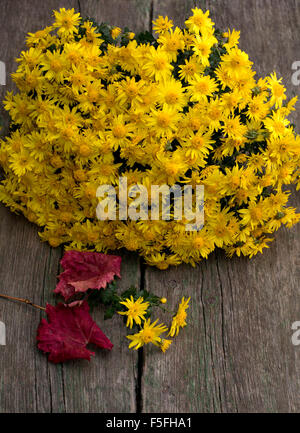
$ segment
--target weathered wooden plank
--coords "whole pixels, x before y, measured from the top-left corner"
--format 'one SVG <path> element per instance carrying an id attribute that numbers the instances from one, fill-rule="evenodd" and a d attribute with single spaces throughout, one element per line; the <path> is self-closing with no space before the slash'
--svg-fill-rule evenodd
<path id="1" fill-rule="evenodd" d="M 264 254 L 251 260 L 244 258 L 226 259 L 222 252 L 215 253 L 195 268 L 184 266 L 164 271 L 147 268 L 145 276 L 145 286 L 169 298 L 173 304 L 182 295 L 192 296 L 188 327 L 182 332 L 166 354 L 162 355 L 153 348 L 145 348 L 145 362 L 142 380 L 143 412 L 300 412 L 299 393 L 299 369 L 300 351 L 291 344 L 291 324 L 299 318 L 299 240 L 300 229 L 299 225 L 290 231 L 284 229 L 276 234 L 276 240 Z M 291 36 L 290 29 L 298 28 L 300 16 L 299 3 L 294 0 L 286 1 L 253 0 L 246 2 L 235 0 L 211 0 L 192 3 L 211 7 L 211 14 L 219 27 L 242 29 L 241 44 L 255 62 L 260 73 L 267 74 L 275 68 L 283 75 L 290 95 L 299 93 L 299 88 L 294 88 L 291 83 L 291 63 L 297 59 L 298 54 L 296 41 L 297 35 Z M 178 24 L 182 24 L 186 16 L 186 6 L 192 2 L 167 1 L 154 1 L 153 16 L 168 14 Z M 300 204 L 299 192 L 294 196 L 293 204 Z"/>
<path id="2" fill-rule="evenodd" d="M 63 409 L 62 376 L 61 367 L 55 369 L 47 363 L 47 359 L 37 351 L 35 339 L 37 326 L 43 313 L 30 307 L 2 300 L 0 304 L 0 314 L 7 327 L 7 347 L 1 347 L 0 366 L 1 375 L 0 398 L 0 412 L 51 412 L 52 404 Z M 51 300 L 50 292 L 55 286 L 59 260 L 61 253 L 60 249 L 52 250 L 46 245 L 41 243 L 37 234 L 37 229 L 23 218 L 11 214 L 8 210 L 1 206 L 0 244 L 1 248 L 0 256 L 1 292 L 9 295 L 29 298 L 40 304 Z M 54 0 L 42 3 L 37 0 L 27 1 L 16 0 L 12 6 L 12 2 L 2 0 L 0 21 L 1 35 L 0 58 L 6 65 L 6 86 L 0 86 L 0 95 L 1 101 L 6 91 L 15 88 L 9 75 L 17 68 L 14 60 L 25 46 L 25 36 L 29 31 L 34 32 L 53 22 L 52 10 L 61 7 L 61 2 Z M 77 0 L 66 0 L 64 7 L 77 7 Z M 7 123 L 8 118 L 1 104 L 0 109 Z"/>
<path id="3" fill-rule="evenodd" d="M 182 294 L 190 294 L 194 297 L 191 312 L 192 323 L 165 356 L 147 350 L 143 382 L 144 411 L 193 411 L 299 411 L 299 351 L 290 344 L 290 324 L 298 318 L 297 285 L 299 248 L 296 241 L 300 231 L 298 227 L 289 232 L 283 231 L 276 236 L 276 244 L 262 256 L 250 261 L 243 259 L 226 260 L 222 254 L 215 255 L 195 269 L 184 267 L 163 272 L 152 269 L 146 272 L 146 286 L 175 300 Z M 124 341 L 125 331 L 116 321 L 104 323 L 103 327 L 115 344 L 115 351 L 108 354 L 98 353 L 91 364 L 73 363 L 61 367 L 48 364 L 46 358 L 36 351 L 34 339 L 41 313 L 24 305 L 0 301 L 0 319 L 8 325 L 8 346 L 0 348 L 0 412 L 119 411 L 135 411 L 136 358 L 128 352 Z M 281 73 L 289 77 L 291 60 L 297 60 L 296 32 L 291 35 L 287 29 L 299 26 L 299 6 L 296 0 L 280 0 L 273 11 L 274 0 L 243 2 L 225 0 L 208 2 L 219 26 L 225 25 L 242 29 L 242 46 L 262 65 L 258 71 L 266 73 L 278 66 Z M 50 291 L 54 288 L 60 252 L 40 243 L 36 234 L 37 229 L 19 217 L 13 216 L 1 207 L 0 243 L 2 247 L 0 272 L 3 292 L 30 298 L 39 304 L 51 299 Z M 3 34 L 0 50 L 0 60 L 6 62 L 8 72 L 15 69 L 13 59 L 21 50 L 26 32 L 36 30 L 51 22 L 50 10 L 61 6 L 58 1 L 43 2 L 29 1 L 14 1 L 14 15 L 10 11 L 10 2 L 2 1 L 1 27 Z M 82 13 L 119 26 L 129 25 L 133 30 L 145 28 L 151 21 L 151 1 L 124 1 L 104 2 L 91 0 L 79 3 Z M 168 13 L 178 25 L 188 14 L 191 1 L 154 1 L 153 16 Z M 123 267 L 127 276 L 122 283 L 124 287 L 139 280 L 137 260 L 131 256 Z M 282 45 L 276 32 L 277 25 L 279 35 L 286 35 L 287 47 Z M 78 2 L 66 1 L 63 7 L 76 7 Z M 99 311 L 94 317 L 102 325 L 102 315 Z M 263 36 L 269 28 L 271 37 L 264 42 Z M 280 50 L 279 64 L 273 62 Z M 278 22 L 277 14 L 284 17 L 282 23 Z M 300 91 L 289 86 L 289 93 Z M 7 86 L 3 91 L 12 88 L 9 79 Z M 255 48 L 263 43 L 260 53 Z"/>
<path id="4" fill-rule="evenodd" d="M 103 22 L 123 28 L 126 27 L 133 31 L 143 31 L 149 28 L 149 24 L 151 15 L 151 10 L 152 0 L 112 0 L 108 2 L 105 0 L 79 0 L 80 10 L 83 17 L 87 16 L 93 18 L 99 23 Z"/>
<path id="5" fill-rule="evenodd" d="M 1 347 L 0 358 L 0 412 L 115 412 L 135 412 L 136 405 L 137 363 L 137 353 L 127 351 L 126 328 L 121 323 L 120 317 L 104 322 L 102 309 L 97 308 L 92 313 L 93 317 L 113 342 L 115 348 L 109 353 L 98 350 L 94 359 L 89 363 L 85 361 L 68 363 L 63 366 L 49 364 L 45 356 L 37 350 L 35 340 L 37 327 L 44 313 L 25 305 L 0 299 L 0 320 L 6 324 L 7 332 L 7 346 Z M 2 246 L 0 253 L 0 270 L 1 286 L 0 293 L 29 299 L 39 305 L 44 305 L 48 302 L 55 304 L 53 293 L 56 283 L 56 276 L 59 272 L 60 249 L 52 249 L 38 239 L 36 227 L 26 222 L 23 217 L 13 215 L 1 205 L 0 245 Z M 133 285 L 139 286 L 139 259 L 134 255 L 127 254 L 123 257 L 122 270 L 123 277 L 119 283 L 120 290 Z"/>
<path id="6" fill-rule="evenodd" d="M 95 308 L 92 313 L 94 319 L 113 343 L 114 347 L 111 352 L 98 350 L 95 357 L 90 364 L 87 362 L 71 362 L 63 366 L 65 404 L 66 412 L 136 412 L 136 392 L 138 368 L 137 367 L 137 354 L 128 350 L 128 341 L 126 338 L 127 332 L 122 322 L 121 317 L 117 315 L 110 320 L 103 322 L 103 309 Z M 132 285 L 139 286 L 140 282 L 139 261 L 138 257 L 133 254 L 124 254 L 122 262 L 122 278 L 118 284 L 119 290 L 124 290 Z"/>
<path id="7" fill-rule="evenodd" d="M 2 300 L 0 304 L 0 319 L 7 325 L 7 347 L 0 347 L 0 412 L 60 412 L 135 411 L 136 404 L 135 397 L 137 354 L 128 352 L 126 341 L 123 341 L 126 331 L 118 322 L 118 318 L 107 322 L 102 326 L 116 346 L 111 353 L 104 353 L 98 350 L 95 359 L 90 363 L 78 362 L 55 366 L 47 362 L 47 358 L 36 349 L 36 329 L 44 313 L 25 305 Z M 39 241 L 36 227 L 27 222 L 23 217 L 17 217 L 1 206 L 0 211 L 0 242 L 1 248 L 0 257 L 1 293 L 28 298 L 41 305 L 47 302 L 54 303 L 52 292 L 56 284 L 56 276 L 59 272 L 60 249 L 54 250 Z M 7 71 L 7 85 L 0 88 L 1 99 L 6 91 L 14 88 L 9 76 L 16 68 L 14 59 L 24 47 L 25 34 L 40 29 L 52 22 L 52 10 L 61 7 L 78 9 L 78 1 L 66 0 L 62 6 L 60 1 L 53 0 L 42 3 L 36 0 L 26 1 L 15 1 L 12 12 L 10 1 L 1 1 L 2 13 L 0 20 L 2 40 L 0 50 L 0 59 L 6 63 Z M 131 284 L 139 285 L 139 260 L 127 255 L 123 261 L 121 286 L 125 288 Z M 111 10 L 109 5 L 102 4 L 101 10 L 106 18 L 113 21 L 114 13 L 117 18 L 121 10 L 116 6 L 110 18 L 106 11 Z M 95 311 L 92 316 L 102 325 L 103 321 L 103 312 Z M 89 5 L 95 11 L 101 2 L 95 1 Z M 123 10 L 123 20 L 127 12 Z M 88 10 L 87 14 L 92 15 Z"/>
<path id="8" fill-rule="evenodd" d="M 38 353 L 35 340 L 37 327 L 43 314 L 41 311 L 24 304 L 0 300 L 0 320 L 6 324 L 7 339 L 6 346 L 0 346 L 0 412 L 29 412 L 50 411 L 51 407 L 50 382 L 52 376 L 48 368 L 46 358 Z M 49 289 L 55 287 L 55 277 L 60 254 L 59 250 L 53 251 L 46 245 L 41 243 L 38 237 L 36 228 L 22 217 L 12 214 L 1 205 L 0 210 L 1 219 L 0 232 L 0 243 L 1 247 L 0 256 L 0 274 L 1 282 L 0 293 L 12 296 L 27 298 L 40 305 L 44 304 L 43 287 Z M 58 369 L 55 379 L 57 390 L 62 383 L 62 378 Z M 44 281 L 46 276 L 49 281 Z M 53 268 L 56 264 L 55 273 Z"/>
<path id="9" fill-rule="evenodd" d="M 184 266 L 163 272 L 151 269 L 146 272 L 146 287 L 152 288 L 170 299 L 172 304 L 183 295 L 189 295 L 192 299 L 189 318 L 189 326 L 185 328 L 165 355 L 153 350 L 145 349 L 145 364 L 143 376 L 143 411 L 148 412 L 293 412 L 299 411 L 299 350 L 291 344 L 291 325 L 299 315 L 298 287 L 299 267 L 299 248 L 295 239 L 299 238 L 300 231 L 298 227 L 289 232 L 282 231 L 277 237 L 275 245 L 262 256 L 250 261 L 246 259 L 225 259 L 224 255 L 219 253 L 214 255 L 194 269 Z M 162 321 L 166 315 L 161 315 Z"/>
<path id="10" fill-rule="evenodd" d="M 195 6 L 195 2 L 192 0 L 187 0 L 183 1 L 179 0 L 162 0 L 164 1 L 157 0 L 153 0 L 153 18 L 154 20 L 158 18 L 158 16 L 167 16 L 172 19 L 175 26 L 183 27 L 185 21 L 191 14 L 191 9 Z"/>

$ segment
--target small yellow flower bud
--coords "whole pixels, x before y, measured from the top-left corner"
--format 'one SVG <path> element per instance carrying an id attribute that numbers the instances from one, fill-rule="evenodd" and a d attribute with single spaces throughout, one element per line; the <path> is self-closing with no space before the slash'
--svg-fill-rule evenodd
<path id="1" fill-rule="evenodd" d="M 60 156 L 56 155 L 54 156 L 50 159 L 50 161 L 51 165 L 56 168 L 60 168 L 64 166 L 62 159 L 61 160 Z"/>
<path id="2" fill-rule="evenodd" d="M 84 144 L 79 146 L 79 154 L 84 157 L 88 157 L 91 153 L 91 151 L 89 147 L 90 146 L 88 146 Z"/>
<path id="3" fill-rule="evenodd" d="M 162 297 L 160 300 L 161 303 L 164 304 L 168 301 L 167 300 L 165 297 Z"/>
<path id="4" fill-rule="evenodd" d="M 160 343 L 160 347 L 163 353 L 165 353 L 168 349 L 170 346 L 172 342 L 172 340 L 162 339 Z"/>
<path id="5" fill-rule="evenodd" d="M 116 39 L 120 34 L 122 30 L 118 27 L 114 27 L 111 31 L 111 35 L 113 39 Z"/>
<path id="6" fill-rule="evenodd" d="M 61 240 L 59 238 L 51 237 L 53 238 L 49 238 L 48 241 L 50 245 L 51 246 L 55 248 L 59 246 L 61 244 Z"/>
<path id="7" fill-rule="evenodd" d="M 84 170 L 80 169 L 76 170 L 73 173 L 75 180 L 80 181 L 85 181 L 86 179 L 86 174 Z"/>

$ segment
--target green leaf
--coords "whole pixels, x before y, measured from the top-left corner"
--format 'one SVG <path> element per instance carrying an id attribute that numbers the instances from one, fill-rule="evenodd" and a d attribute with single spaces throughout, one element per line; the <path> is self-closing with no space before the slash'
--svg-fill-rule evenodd
<path id="1" fill-rule="evenodd" d="M 50 45 L 47 49 L 48 50 L 52 53 L 57 49 L 55 48 L 57 48 L 55 44 Z"/>
<path id="2" fill-rule="evenodd" d="M 104 319 L 105 320 L 111 319 L 115 313 L 116 311 L 115 307 L 114 306 L 110 306 L 112 307 L 109 307 L 105 310 Z"/>
<path id="3" fill-rule="evenodd" d="M 137 291 L 137 289 L 136 288 L 132 286 L 133 287 L 131 287 L 123 292 L 121 295 L 121 298 L 124 299 L 130 298 L 130 296 L 133 296 L 134 300 L 135 299 Z"/>
<path id="4" fill-rule="evenodd" d="M 115 299 L 116 292 L 116 288 L 115 284 L 109 284 L 106 288 L 101 290 L 100 302 L 104 304 L 104 305 L 108 305 L 112 304 Z"/>
<path id="5" fill-rule="evenodd" d="M 154 44 L 156 43 L 156 40 L 153 35 L 148 31 L 144 31 L 146 32 L 141 32 L 137 34 L 136 33 L 135 39 L 138 43 L 139 44 L 143 44 L 147 43 Z"/>

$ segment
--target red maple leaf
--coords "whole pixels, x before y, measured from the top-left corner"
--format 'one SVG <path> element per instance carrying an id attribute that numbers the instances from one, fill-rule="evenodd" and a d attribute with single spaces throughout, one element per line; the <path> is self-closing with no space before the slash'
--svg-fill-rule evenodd
<path id="1" fill-rule="evenodd" d="M 113 255 L 108 255 L 100 253 L 88 252 L 67 251 L 61 261 L 61 264 L 64 270 L 59 276 L 59 281 L 54 292 L 63 296 L 67 300 L 77 292 L 84 292 L 90 289 L 98 289 L 105 288 L 107 284 L 114 279 L 115 275 L 120 276 L 121 257 Z"/>
<path id="2" fill-rule="evenodd" d="M 46 312 L 49 320 L 42 319 L 37 332 L 38 348 L 49 355 L 48 360 L 54 363 L 58 363 L 74 359 L 85 359 L 89 360 L 94 353 L 86 348 L 87 344 L 92 343 L 102 348 L 111 350 L 113 345 L 97 325 L 91 317 L 89 313 L 89 307 L 86 301 L 82 301 L 81 305 L 71 306 L 61 303 L 56 306 L 46 304 Z"/>

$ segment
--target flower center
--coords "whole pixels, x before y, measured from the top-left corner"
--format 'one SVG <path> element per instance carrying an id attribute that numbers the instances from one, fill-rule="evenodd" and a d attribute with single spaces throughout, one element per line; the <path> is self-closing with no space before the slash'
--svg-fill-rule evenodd
<path id="1" fill-rule="evenodd" d="M 174 92 L 171 91 L 166 94 L 165 99 L 166 103 L 171 105 L 176 103 L 178 100 L 178 94 L 177 94 Z"/>
<path id="2" fill-rule="evenodd" d="M 201 237 L 199 236 L 195 238 L 193 244 L 196 249 L 199 249 L 203 247 L 204 245 L 204 239 Z"/>
<path id="3" fill-rule="evenodd" d="M 56 72 L 60 71 L 62 68 L 62 67 L 61 63 L 57 60 L 52 60 L 50 66 L 53 71 Z"/>
<path id="4" fill-rule="evenodd" d="M 121 138 L 125 137 L 126 133 L 126 128 L 122 125 L 118 125 L 114 126 L 112 131 L 114 136 L 117 138 Z"/>
<path id="5" fill-rule="evenodd" d="M 154 334 L 152 330 L 151 329 L 147 329 L 145 330 L 144 331 L 142 336 L 142 340 L 143 340 L 145 344 L 149 343 L 153 340 Z"/>
<path id="6" fill-rule="evenodd" d="M 167 128 L 169 126 L 170 122 L 170 118 L 168 114 L 166 113 L 160 113 L 157 117 L 157 122 L 158 126 L 162 127 L 163 128 Z"/>
<path id="7" fill-rule="evenodd" d="M 203 137 L 199 136 L 194 136 L 192 139 L 191 143 L 194 148 L 198 149 L 202 147 L 204 143 Z"/>
<path id="8" fill-rule="evenodd" d="M 164 69 L 165 69 L 166 65 L 166 60 L 163 58 L 158 58 L 154 60 L 154 65 L 155 69 L 160 71 Z"/>

